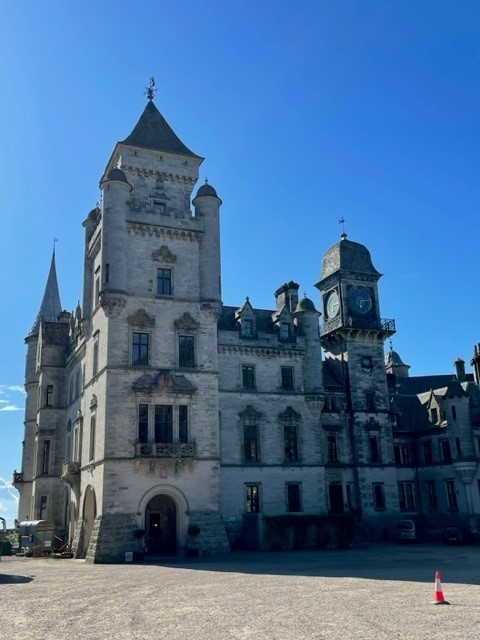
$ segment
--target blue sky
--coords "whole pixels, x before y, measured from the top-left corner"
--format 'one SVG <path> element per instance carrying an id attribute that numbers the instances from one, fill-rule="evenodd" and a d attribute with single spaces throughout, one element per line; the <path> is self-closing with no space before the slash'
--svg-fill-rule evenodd
<path id="1" fill-rule="evenodd" d="M 223 296 L 225 304 L 240 305 L 248 294 L 255 307 L 272 308 L 274 289 L 292 278 L 318 304 L 316 288 L 323 253 L 339 239 L 338 219 L 344 215 L 349 238 L 369 246 L 376 268 L 384 274 L 380 284 L 382 316 L 397 319 L 394 345 L 416 375 L 453 372 L 453 360 L 460 355 L 469 363 L 475 342 L 480 342 L 478 279 L 478 224 L 480 140 L 479 37 L 480 5 L 478 1 L 372 0 L 299 1 L 179 0 L 175 3 L 144 0 L 135 12 L 133 3 L 106 0 L 71 2 L 3 2 L 0 32 L 0 132 L 1 245 L 3 356 L 0 361 L 0 514 L 11 519 L 16 511 L 15 494 L 10 485 L 13 468 L 21 469 L 25 339 L 38 311 L 49 268 L 54 237 L 58 237 L 57 265 L 62 305 L 72 311 L 81 295 L 83 232 L 81 224 L 99 197 L 98 181 L 115 143 L 130 133 L 145 105 L 143 92 L 150 76 L 156 76 L 156 104 L 187 147 L 206 158 L 201 168 L 201 180 L 207 176 L 223 200 L 222 215 Z"/>

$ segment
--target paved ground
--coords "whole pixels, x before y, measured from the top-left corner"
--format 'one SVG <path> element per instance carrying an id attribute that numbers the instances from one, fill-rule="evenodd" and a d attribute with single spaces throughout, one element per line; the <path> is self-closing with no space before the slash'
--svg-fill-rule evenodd
<path id="1" fill-rule="evenodd" d="M 90 565 L 78 560 L 4 558 L 0 563 L 0 640 L 62 640 L 66 638 L 128 640 L 172 639 L 207 640 L 371 640 L 411 640 L 477 639 L 480 635 L 480 547 L 447 547 L 440 545 L 401 546 L 384 544 L 343 551 L 275 553 L 236 553 L 206 561 L 201 559 L 153 564 L 117 565 Z M 441 570 L 443 590 L 451 606 L 433 606 L 435 570 Z"/>

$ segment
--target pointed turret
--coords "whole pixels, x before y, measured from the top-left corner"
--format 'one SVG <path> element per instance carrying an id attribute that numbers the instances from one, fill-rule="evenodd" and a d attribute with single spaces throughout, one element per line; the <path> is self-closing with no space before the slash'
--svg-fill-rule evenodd
<path id="1" fill-rule="evenodd" d="M 51 263 L 44 294 L 38 315 L 37 316 L 29 335 L 38 335 L 41 320 L 52 322 L 56 322 L 62 310 L 58 286 L 55 261 L 55 251 L 53 251 Z"/>

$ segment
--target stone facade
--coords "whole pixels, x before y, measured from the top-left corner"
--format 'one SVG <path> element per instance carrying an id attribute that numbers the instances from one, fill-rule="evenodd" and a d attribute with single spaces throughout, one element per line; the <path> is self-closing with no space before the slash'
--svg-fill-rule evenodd
<path id="1" fill-rule="evenodd" d="M 367 249 L 344 236 L 325 254 L 320 281 L 320 312 L 308 298 L 298 299 L 299 285 L 290 281 L 276 290 L 274 310 L 255 309 L 248 298 L 240 307 L 222 306 L 220 283 L 220 199 L 212 185 L 201 185 L 189 206 L 202 160 L 181 142 L 150 99 L 139 121 L 128 138 L 116 144 L 100 182 L 103 200 L 84 220 L 85 242 L 83 303 L 71 314 L 61 311 L 54 258 L 39 314 L 27 339 L 25 441 L 22 471 L 13 478 L 20 493 L 19 519 L 50 519 L 63 529 L 76 554 L 94 562 L 123 562 L 127 552 L 213 554 L 234 546 L 263 547 L 263 515 L 343 513 L 348 510 L 371 531 L 388 531 L 399 517 L 422 517 L 433 524 L 455 522 L 480 511 L 478 476 L 480 433 L 477 353 L 475 381 L 457 364 L 457 375 L 423 380 L 408 377 L 408 368 L 393 351 L 384 359 L 384 340 L 395 332 L 394 321 L 381 318 L 377 284 L 379 277 Z"/>

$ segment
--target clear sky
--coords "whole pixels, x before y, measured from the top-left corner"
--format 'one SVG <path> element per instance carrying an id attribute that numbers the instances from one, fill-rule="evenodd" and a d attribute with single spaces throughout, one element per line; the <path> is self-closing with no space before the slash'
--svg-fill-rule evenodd
<path id="1" fill-rule="evenodd" d="M 0 514 L 11 521 L 16 512 L 15 492 L 11 487 L 12 470 L 21 468 L 25 339 L 38 312 L 49 268 L 54 236 L 62 306 L 72 311 L 81 297 L 83 230 L 81 224 L 99 197 L 98 181 L 116 141 L 128 136 L 146 104 L 143 92 L 151 75 L 157 82 L 156 105 L 187 147 L 206 158 L 200 170 L 223 198 L 222 217 L 223 296 L 225 304 L 241 306 L 247 294 L 255 307 L 272 308 L 275 288 L 292 279 L 318 306 L 317 282 L 323 253 L 340 238 L 339 217 L 345 217 L 348 237 L 369 247 L 375 267 L 384 274 L 380 284 L 382 315 L 398 322 L 394 346 L 415 375 L 453 372 L 453 361 L 460 355 L 469 363 L 475 342 L 480 342 L 478 276 L 479 247 L 480 75 L 480 3 L 476 0 L 298 0 L 193 0 L 125 2 L 121 0 L 65 1 L 3 0 L 1 10 L 0 43 L 0 179 L 2 203 L 0 226 L 2 293 L 0 297 L 3 344 L 0 366 Z"/>

